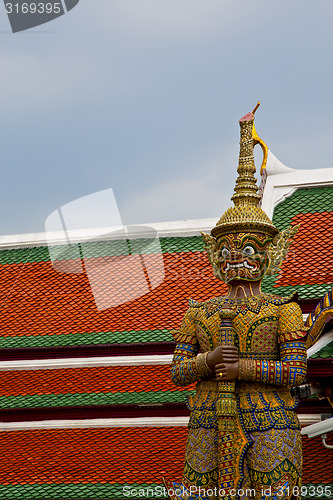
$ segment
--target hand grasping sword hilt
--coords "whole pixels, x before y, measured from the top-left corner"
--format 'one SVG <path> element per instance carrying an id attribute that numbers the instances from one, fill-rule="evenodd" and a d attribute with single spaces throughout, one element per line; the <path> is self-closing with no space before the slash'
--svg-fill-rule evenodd
<path id="1" fill-rule="evenodd" d="M 220 342 L 219 345 L 234 345 L 234 335 L 233 320 L 236 315 L 235 311 L 229 308 L 223 308 L 219 313 L 221 321 L 219 334 L 220 338 Z"/>
<path id="2" fill-rule="evenodd" d="M 218 453 L 218 485 L 227 493 L 223 499 L 228 500 L 232 500 L 230 493 L 231 489 L 235 487 L 236 482 L 235 469 L 235 447 L 234 434 L 236 423 L 237 408 L 234 381 L 220 380 L 217 376 L 218 386 L 218 397 L 216 403 L 216 411 L 218 419 L 218 434 L 219 438 Z M 234 337 L 235 333 L 233 323 L 236 313 L 229 308 L 224 308 L 219 312 L 220 318 L 220 327 L 215 333 L 213 340 L 214 345 L 217 356 L 222 356 L 223 362 L 215 365 L 215 372 L 223 378 L 223 373 L 218 371 L 223 369 L 224 363 L 234 362 L 236 356 L 234 347 Z M 222 496 L 218 497 L 222 500 Z"/>
<path id="3" fill-rule="evenodd" d="M 218 388 L 219 396 L 217 404 L 217 413 L 218 417 L 234 417 L 236 413 L 235 385 L 235 381 L 226 381 L 217 379 L 218 381 Z M 214 343 L 214 347 L 223 346 L 234 346 L 234 336 L 235 334 L 233 324 L 233 320 L 236 314 L 231 308 L 223 308 L 219 313 L 221 322 L 220 327 L 213 339 Z M 225 426 L 229 425 L 225 419 Z M 222 377 L 222 373 L 218 374 Z"/>

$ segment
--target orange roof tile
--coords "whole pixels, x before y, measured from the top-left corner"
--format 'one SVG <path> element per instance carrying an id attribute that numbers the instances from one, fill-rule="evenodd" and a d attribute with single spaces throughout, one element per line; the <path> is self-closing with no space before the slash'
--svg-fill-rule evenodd
<path id="1" fill-rule="evenodd" d="M 0 396 L 7 396 L 43 394 L 87 393 L 110 392 L 115 393 L 153 391 L 180 391 L 193 389 L 193 384 L 185 388 L 176 386 L 171 382 L 169 365 L 146 365 L 141 366 L 123 366 L 78 368 L 50 370 L 4 371 L 0 373 Z"/>
<path id="2" fill-rule="evenodd" d="M 226 289 L 225 285 L 213 277 L 212 271 L 205 254 L 201 252 L 164 254 L 165 276 L 163 283 L 149 293 L 137 299 L 110 309 L 98 311 L 96 307 L 87 276 L 83 274 L 69 274 L 57 273 L 48 262 L 28 263 L 24 265 L 24 270 L 20 273 L 23 264 L 9 264 L 1 266 L 0 281 L 0 303 L 1 335 L 6 336 L 50 335 L 105 331 L 146 330 L 164 328 L 171 329 L 179 326 L 189 298 L 204 300 L 209 297 L 223 294 Z M 103 280 L 103 266 L 98 269 Z"/>
<path id="3" fill-rule="evenodd" d="M 173 427 L 155 428 L 140 428 L 80 429 L 0 432 L 0 444 L 2 456 L 2 465 L 0 471 L 0 485 L 51 483 L 118 483 L 160 483 L 163 476 L 176 481 L 181 479 L 184 462 L 184 457 L 187 435 L 187 427 Z M 303 438 L 304 459 L 303 472 L 303 483 L 332 483 L 333 452 L 325 449 L 319 438 Z"/>
<path id="4" fill-rule="evenodd" d="M 274 286 L 312 285 L 316 284 L 333 283 L 332 253 L 333 218 L 332 213 L 326 212 L 314 213 L 298 214 L 292 218 L 292 225 L 300 224 L 299 228 L 292 245 L 288 251 L 288 255 L 282 265 L 281 271 L 276 281 Z"/>
<path id="5" fill-rule="evenodd" d="M 0 433 L 0 445 L 2 452 L 2 466 L 0 472 L 0 485 L 44 482 L 48 483 L 92 483 L 105 481 L 111 483 L 161 482 L 162 476 L 180 479 L 183 468 L 187 429 L 182 427 L 165 427 L 163 428 L 123 428 L 16 431 Z"/>

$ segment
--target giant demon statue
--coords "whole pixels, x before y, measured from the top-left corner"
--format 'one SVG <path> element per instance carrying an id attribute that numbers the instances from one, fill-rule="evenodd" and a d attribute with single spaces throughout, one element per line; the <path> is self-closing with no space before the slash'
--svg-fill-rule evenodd
<path id="1" fill-rule="evenodd" d="M 240 120 L 241 135 L 238 176 L 233 197 L 234 207 L 228 209 L 213 228 L 210 235 L 202 233 L 215 277 L 229 285 L 227 295 L 201 302 L 191 300 L 180 329 L 175 336 L 177 344 L 172 365 L 172 378 L 175 384 L 183 386 L 197 381 L 195 396 L 188 401 L 191 412 L 182 484 L 166 481 L 170 497 L 174 500 L 196 498 L 212 500 L 216 498 L 235 499 L 277 499 L 297 498 L 300 490 L 302 459 L 300 426 L 295 410 L 297 402 L 291 395 L 290 388 L 302 382 L 306 372 L 306 353 L 305 342 L 306 332 L 300 307 L 289 297 L 285 298 L 260 292 L 263 275 L 276 273 L 286 254 L 291 240 L 297 229 L 293 228 L 280 232 L 259 206 L 260 198 L 256 184 L 253 152 L 254 136 L 254 115 L 250 112 Z"/>

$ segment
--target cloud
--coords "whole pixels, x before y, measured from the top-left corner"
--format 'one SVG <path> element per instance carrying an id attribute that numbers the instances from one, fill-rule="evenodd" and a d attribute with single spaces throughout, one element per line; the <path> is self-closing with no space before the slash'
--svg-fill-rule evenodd
<path id="1" fill-rule="evenodd" d="M 3 98 L 0 104 L 0 109 L 9 114 L 17 111 L 21 114 L 43 110 L 48 111 L 67 106 L 74 97 L 81 82 L 89 71 L 89 66 L 79 61 L 74 67 L 69 60 L 59 57 L 55 59 L 47 58 L 42 54 L 18 52 L 9 54 L 2 49 L 0 56 L 2 72 L 1 83 L 1 91 Z"/>
<path id="2" fill-rule="evenodd" d="M 159 39 L 167 37 L 171 40 L 188 38 L 197 39 L 216 30 L 227 33 L 231 31 L 231 20 L 235 15 L 239 18 L 246 18 L 253 8 L 246 2 L 242 2 L 242 9 L 232 1 L 208 0 L 204 2 L 200 0 L 170 0 L 166 1 L 146 0 L 135 1 L 129 0 L 124 0 L 112 2 L 105 0 L 99 3 L 99 7 L 91 12 L 95 22 L 101 27 L 114 29 L 117 33 L 127 33 L 129 36 L 140 33 L 146 37 Z"/>
<path id="3" fill-rule="evenodd" d="M 193 166 L 191 174 L 186 176 L 182 174 L 175 175 L 170 179 L 158 182 L 154 186 L 133 193 L 121 203 L 118 203 L 122 219 L 125 224 L 140 223 L 149 223 L 153 222 L 212 217 L 219 217 L 231 204 L 230 200 L 233 190 L 233 178 L 222 165 L 230 165 L 230 161 L 224 162 L 220 158 L 216 160 L 212 159 Z M 234 176 L 236 179 L 236 168 L 234 168 Z M 225 158 L 230 159 L 226 153 Z"/>

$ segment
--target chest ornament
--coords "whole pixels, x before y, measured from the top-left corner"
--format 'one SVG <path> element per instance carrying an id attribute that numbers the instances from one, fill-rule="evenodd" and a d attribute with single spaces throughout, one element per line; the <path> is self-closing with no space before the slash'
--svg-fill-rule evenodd
<path id="1" fill-rule="evenodd" d="M 291 302 L 294 298 L 294 294 L 288 297 L 281 297 L 269 294 L 259 294 L 261 295 L 240 299 L 231 299 L 223 297 L 212 298 L 204 302 L 198 302 L 190 299 L 189 304 L 191 308 L 199 308 L 204 311 L 207 319 L 208 319 L 213 315 L 220 312 L 223 308 L 229 308 L 233 310 L 236 316 L 240 314 L 245 315 L 249 312 L 256 314 L 258 314 L 263 306 L 268 306 L 269 304 L 280 305 Z"/>

